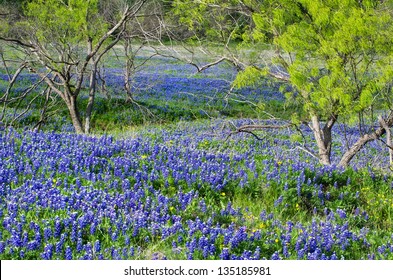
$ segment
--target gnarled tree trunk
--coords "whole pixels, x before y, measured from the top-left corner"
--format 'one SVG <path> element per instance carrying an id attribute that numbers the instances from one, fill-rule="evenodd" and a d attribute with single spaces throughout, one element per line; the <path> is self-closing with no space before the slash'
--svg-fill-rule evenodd
<path id="1" fill-rule="evenodd" d="M 98 67 L 98 62 L 100 57 L 96 58 L 92 57 L 91 61 L 92 67 L 90 75 L 89 84 L 89 94 L 88 103 L 86 108 L 85 125 L 84 132 L 86 133 L 90 133 L 91 123 L 91 119 L 93 108 L 95 98 L 96 90 L 97 75 Z M 92 52 L 93 47 L 92 43 L 92 39 L 89 38 L 88 43 L 88 54 L 91 54 Z"/>
<path id="2" fill-rule="evenodd" d="M 90 75 L 90 85 L 88 103 L 86 108 L 85 127 L 84 129 L 85 133 L 90 133 L 91 125 L 91 119 L 93 108 L 95 98 L 96 88 L 96 78 L 97 68 L 95 64 Z"/>
<path id="3" fill-rule="evenodd" d="M 336 115 L 331 116 L 325 124 L 322 130 L 320 122 L 318 115 L 311 115 L 311 128 L 313 132 L 315 140 L 317 144 L 318 148 L 318 155 L 320 163 L 324 165 L 330 165 L 331 163 L 332 136 L 332 129 L 337 119 Z"/>
<path id="4" fill-rule="evenodd" d="M 345 152 L 341 159 L 339 163 L 339 166 L 346 167 L 348 166 L 350 162 L 353 158 L 367 143 L 378 139 L 383 135 L 387 132 L 386 131 L 385 128 L 381 126 L 377 129 L 371 133 L 362 136 L 351 146 L 349 150 Z M 393 111 L 389 111 L 391 112 L 387 118 L 383 120 L 385 124 L 389 128 L 393 126 Z"/>
<path id="5" fill-rule="evenodd" d="M 66 104 L 69 111 L 72 122 L 75 129 L 76 133 L 81 134 L 85 133 L 84 132 L 84 131 L 80 116 L 77 106 L 77 100 L 76 96 L 71 95 L 66 102 Z"/>

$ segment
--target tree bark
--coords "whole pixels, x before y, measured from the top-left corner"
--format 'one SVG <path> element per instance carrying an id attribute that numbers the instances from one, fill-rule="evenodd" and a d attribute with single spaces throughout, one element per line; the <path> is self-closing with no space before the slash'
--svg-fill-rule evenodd
<path id="1" fill-rule="evenodd" d="M 381 127 L 380 127 L 373 132 L 368 134 L 365 134 L 358 139 L 351 147 L 347 152 L 345 152 L 340 161 L 338 166 L 345 167 L 347 167 L 353 158 L 368 142 L 376 140 L 386 133 L 386 132 L 385 128 Z M 393 125 L 393 110 L 392 112 L 391 110 L 389 115 L 384 121 L 387 127 L 392 127 Z"/>
<path id="2" fill-rule="evenodd" d="M 328 120 L 323 129 L 321 127 L 318 115 L 311 115 L 311 126 L 314 136 L 316 142 L 318 147 L 318 155 L 320 163 L 324 165 L 330 165 L 331 163 L 332 135 L 331 134 L 332 128 L 336 120 L 336 116 L 333 116 Z"/>
<path id="3" fill-rule="evenodd" d="M 69 98 L 66 102 L 74 128 L 75 128 L 75 132 L 78 134 L 82 134 L 85 132 L 84 131 L 80 116 L 77 106 L 76 98 L 77 97 L 72 95 Z"/>
<path id="4" fill-rule="evenodd" d="M 389 155 L 389 163 L 391 167 L 393 164 L 393 154 L 392 145 L 391 132 L 389 127 L 383 119 L 382 116 L 379 116 L 378 119 L 379 123 L 381 126 L 381 127 L 385 129 L 386 135 L 386 143 L 388 147 Z"/>
<path id="5" fill-rule="evenodd" d="M 134 58 L 132 57 L 130 57 L 129 51 L 129 47 L 130 43 L 128 37 L 125 41 L 124 39 L 124 49 L 126 60 L 125 70 L 124 77 L 124 85 L 126 92 L 127 96 L 126 97 L 127 102 L 129 102 L 133 101 L 133 95 L 131 86 L 130 81 L 130 76 L 132 75 L 132 71 L 134 64 Z"/>
<path id="6" fill-rule="evenodd" d="M 97 60 L 93 57 L 92 56 L 91 63 L 91 67 L 92 67 L 90 75 L 89 84 L 89 94 L 88 103 L 86 109 L 85 123 L 85 127 L 84 130 L 86 134 L 90 133 L 91 123 L 91 116 L 92 114 L 95 97 L 96 90 L 97 72 L 97 67 L 99 59 L 102 56 L 98 56 Z M 92 44 L 92 40 L 93 39 L 89 38 L 88 43 L 88 49 L 87 51 L 89 55 L 91 54 L 93 46 Z"/>
<path id="7" fill-rule="evenodd" d="M 86 134 L 90 133 L 91 123 L 91 119 L 93 108 L 95 98 L 96 88 L 96 84 L 97 68 L 95 62 L 92 71 L 90 75 L 90 79 L 89 94 L 88 103 L 86 109 L 85 125 L 85 129 L 84 130 Z"/>

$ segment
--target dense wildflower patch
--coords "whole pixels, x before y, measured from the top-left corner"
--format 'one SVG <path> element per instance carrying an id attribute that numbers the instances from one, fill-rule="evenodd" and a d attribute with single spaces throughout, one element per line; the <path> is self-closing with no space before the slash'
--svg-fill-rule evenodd
<path id="1" fill-rule="evenodd" d="M 109 136 L 94 137 L 64 133 L 38 133 L 26 131 L 22 133 L 12 130 L 2 131 L 0 139 L 0 193 L 1 197 L 0 220 L 0 259 L 324 259 L 391 259 L 393 248 L 390 230 L 393 205 L 390 176 L 381 176 L 360 157 L 349 170 L 319 166 L 315 160 L 299 149 L 289 140 L 288 131 L 277 132 L 274 137 L 259 141 L 244 135 L 237 135 L 226 141 L 225 119 L 198 123 L 183 123 L 170 127 L 145 130 L 134 137 L 119 139 Z M 386 155 L 383 147 L 376 146 L 365 152 L 367 157 Z"/>

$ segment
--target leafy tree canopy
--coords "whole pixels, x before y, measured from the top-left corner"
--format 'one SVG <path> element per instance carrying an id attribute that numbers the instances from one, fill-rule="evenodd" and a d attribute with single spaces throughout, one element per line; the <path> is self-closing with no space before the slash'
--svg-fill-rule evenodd
<path id="1" fill-rule="evenodd" d="M 41 40 L 48 41 L 66 43 L 76 43 L 85 40 L 89 38 L 93 39 L 102 34 L 106 27 L 102 20 L 99 20 L 98 5 L 99 0 L 91 0 L 87 1 L 83 0 L 70 0 L 66 1 L 52 0 L 35 0 L 27 3 L 24 10 L 26 15 L 29 19 L 30 28 L 34 28 L 36 31 L 35 35 Z"/>
<path id="2" fill-rule="evenodd" d="M 271 63 L 285 69 L 289 75 L 289 81 L 299 92 L 298 99 L 302 100 L 306 111 L 312 114 L 320 114 L 325 115 L 350 113 L 362 111 L 371 106 L 375 98 L 388 83 L 392 75 L 392 55 L 393 47 L 391 39 L 393 33 L 391 11 L 379 1 L 356 1 L 352 0 L 342 1 L 321 1 L 302 0 L 298 1 L 265 1 L 265 5 L 252 15 L 255 26 L 252 33 L 253 39 L 257 41 L 270 41 L 276 48 L 276 54 Z M 243 84 L 248 81 L 241 74 L 236 84 Z M 265 68 L 261 75 L 268 73 Z"/>
<path id="3" fill-rule="evenodd" d="M 208 26 L 216 31 L 216 37 L 226 29 L 228 41 L 234 38 L 242 38 L 242 47 L 247 46 L 249 54 L 256 55 L 257 59 L 248 60 L 244 71 L 240 73 L 234 83 L 235 86 L 245 86 L 256 83 L 259 79 L 268 75 L 285 81 L 291 85 L 291 91 L 287 95 L 291 100 L 295 100 L 302 105 L 302 118 L 312 129 L 319 149 L 318 156 L 323 164 L 330 164 L 330 157 L 332 141 L 332 128 L 340 117 L 366 113 L 373 106 L 378 106 L 378 109 L 388 109 L 391 105 L 389 96 L 393 71 L 393 45 L 391 40 L 393 33 L 392 1 L 358 0 L 273 0 L 260 1 L 250 0 L 245 1 L 237 0 L 225 1 L 220 0 L 176 1 L 179 13 L 184 15 L 182 20 L 192 28 L 204 28 Z M 235 21 L 225 25 L 225 18 L 247 17 L 251 20 Z M 256 47 L 266 43 L 270 46 L 269 52 Z M 346 165 L 351 157 L 343 156 L 347 159 L 339 164 Z M 393 126 L 393 117 L 385 120 Z M 365 142 L 358 145 L 358 150 Z M 188 7 L 184 13 L 180 11 Z"/>

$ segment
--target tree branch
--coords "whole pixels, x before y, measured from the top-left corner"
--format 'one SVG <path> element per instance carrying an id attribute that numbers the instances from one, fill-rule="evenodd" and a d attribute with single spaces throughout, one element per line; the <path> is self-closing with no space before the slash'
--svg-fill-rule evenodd
<path id="1" fill-rule="evenodd" d="M 0 35 L 0 40 L 7 42 L 17 43 L 15 44 L 22 46 L 26 48 L 29 48 L 34 49 L 34 45 L 27 43 L 21 41 L 21 40 L 13 38 L 8 38 L 1 36 Z"/>
<path id="2" fill-rule="evenodd" d="M 252 135 L 259 140 L 262 140 L 262 138 L 261 138 L 254 133 L 254 131 L 256 131 L 266 129 L 284 129 L 293 126 L 292 122 L 288 124 L 284 125 L 244 125 L 236 128 L 235 131 L 230 132 L 226 139 L 226 140 L 233 135 L 240 133 L 248 133 Z"/>
<path id="3" fill-rule="evenodd" d="M 378 119 L 379 123 L 381 126 L 381 127 L 385 129 L 387 141 L 386 146 L 390 147 L 389 148 L 389 161 L 390 165 L 393 165 L 393 155 L 392 144 L 391 133 L 390 129 L 383 118 L 381 117 L 383 116 L 379 116 Z"/>
<path id="4" fill-rule="evenodd" d="M 345 152 L 341 159 L 339 163 L 339 166 L 346 167 L 352 159 L 367 143 L 378 139 L 383 135 L 387 132 L 386 131 L 385 128 L 381 126 L 381 127 L 370 133 L 362 135 L 350 148 L 349 150 Z M 393 109 L 389 114 L 387 118 L 383 120 L 388 128 L 393 126 Z"/>

